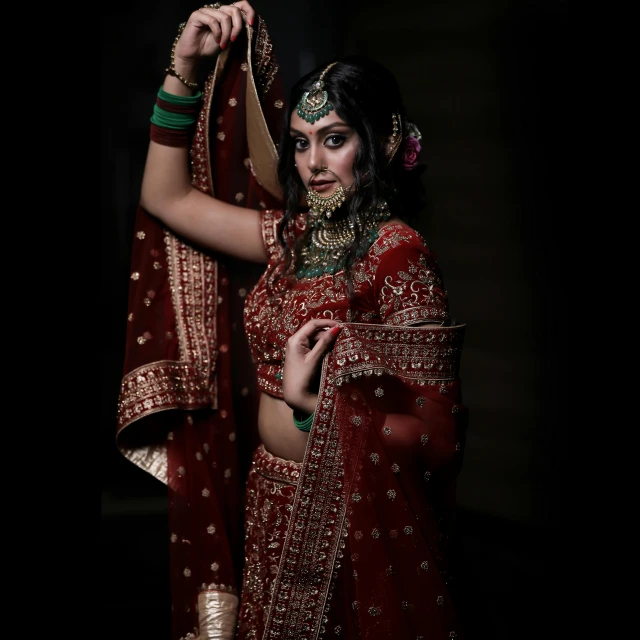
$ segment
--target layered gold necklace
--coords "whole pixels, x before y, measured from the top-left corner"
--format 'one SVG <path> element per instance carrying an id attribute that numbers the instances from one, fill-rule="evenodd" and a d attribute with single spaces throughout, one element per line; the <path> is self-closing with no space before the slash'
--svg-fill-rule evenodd
<path id="1" fill-rule="evenodd" d="M 333 274 L 344 268 L 345 264 L 346 254 L 355 241 L 356 233 L 356 226 L 364 234 L 366 239 L 356 255 L 362 259 L 378 236 L 377 228 L 380 222 L 388 220 L 391 215 L 385 202 L 376 210 L 365 216 L 363 220 L 359 218 L 355 223 L 346 219 L 336 220 L 327 220 L 321 213 L 313 209 L 309 210 L 308 224 L 311 228 L 310 240 L 306 246 L 302 248 L 301 255 L 302 263 L 296 273 L 297 279 L 308 279 L 321 276 L 325 274 Z"/>

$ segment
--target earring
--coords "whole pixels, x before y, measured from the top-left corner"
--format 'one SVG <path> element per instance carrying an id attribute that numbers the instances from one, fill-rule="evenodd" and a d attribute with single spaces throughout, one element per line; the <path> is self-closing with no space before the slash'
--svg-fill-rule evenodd
<path id="1" fill-rule="evenodd" d="M 402 139 L 402 128 L 400 114 L 392 113 L 392 120 L 393 132 L 391 138 L 391 146 L 387 154 L 388 160 L 388 164 L 391 162 L 401 143 Z"/>

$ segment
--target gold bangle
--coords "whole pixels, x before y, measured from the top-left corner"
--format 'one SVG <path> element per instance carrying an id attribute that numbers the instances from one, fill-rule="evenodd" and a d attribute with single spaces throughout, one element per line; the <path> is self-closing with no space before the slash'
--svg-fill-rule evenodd
<path id="1" fill-rule="evenodd" d="M 175 50 L 180 37 L 187 23 L 183 22 L 179 26 L 178 32 L 172 46 L 171 53 L 170 66 L 165 69 L 165 74 L 174 76 L 189 88 L 193 90 L 197 90 L 199 85 L 195 82 L 190 82 L 175 69 Z"/>

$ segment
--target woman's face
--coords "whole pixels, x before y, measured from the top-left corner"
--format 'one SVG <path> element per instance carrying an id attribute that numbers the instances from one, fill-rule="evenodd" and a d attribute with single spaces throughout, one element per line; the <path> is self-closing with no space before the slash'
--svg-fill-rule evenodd
<path id="1" fill-rule="evenodd" d="M 355 130 L 348 125 L 332 110 L 329 114 L 311 124 L 299 117 L 295 111 L 291 116 L 290 125 L 290 134 L 294 141 L 296 166 L 301 179 L 306 188 L 315 190 L 324 197 L 328 197 L 341 184 L 346 191 L 351 186 L 354 180 L 353 165 L 360 142 Z"/>

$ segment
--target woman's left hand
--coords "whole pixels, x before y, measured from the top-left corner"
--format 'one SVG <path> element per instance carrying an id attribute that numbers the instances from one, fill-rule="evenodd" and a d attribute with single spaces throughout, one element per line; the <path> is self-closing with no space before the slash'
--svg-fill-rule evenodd
<path id="1" fill-rule="evenodd" d="M 317 402 L 317 390 L 313 386 L 323 356 L 329 351 L 342 327 L 334 319 L 312 319 L 305 324 L 287 340 L 286 353 L 283 370 L 283 396 L 286 403 L 293 409 L 306 414 L 314 413 Z"/>

